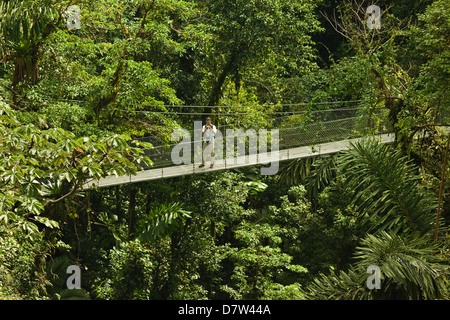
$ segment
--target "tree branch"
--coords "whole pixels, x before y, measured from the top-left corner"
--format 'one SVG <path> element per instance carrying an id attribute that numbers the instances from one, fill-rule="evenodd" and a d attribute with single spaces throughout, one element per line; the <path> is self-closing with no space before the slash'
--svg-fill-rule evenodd
<path id="1" fill-rule="evenodd" d="M 44 204 L 44 208 L 52 204 L 54 204 L 62 201 L 71 196 L 78 190 L 79 186 L 79 185 L 77 182 L 73 187 L 71 191 L 63 196 L 57 199 L 53 199 L 49 200 Z"/>

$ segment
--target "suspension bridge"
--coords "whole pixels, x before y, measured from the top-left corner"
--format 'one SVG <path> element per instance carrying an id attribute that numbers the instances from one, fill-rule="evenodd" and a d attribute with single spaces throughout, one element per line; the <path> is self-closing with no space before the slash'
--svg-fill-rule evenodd
<path id="1" fill-rule="evenodd" d="M 153 148 L 144 149 L 144 153 L 153 161 L 153 165 L 139 172 L 135 175 L 110 176 L 87 183 L 85 187 L 96 186 L 100 188 L 145 181 L 183 176 L 250 166 L 261 166 L 261 174 L 276 174 L 280 162 L 302 158 L 337 153 L 351 148 L 352 144 L 369 136 L 373 137 L 383 143 L 392 143 L 395 138 L 386 125 L 386 114 L 368 114 L 361 108 L 338 108 L 328 110 L 316 111 L 274 118 L 269 130 L 252 126 L 245 127 L 237 125 L 216 125 L 218 132 L 215 141 L 215 164 L 213 168 L 209 167 L 210 154 L 205 157 L 206 165 L 200 169 L 202 147 L 201 124 L 198 129 L 180 131 L 182 138 L 177 143 L 157 145 L 153 143 Z M 138 139 L 147 142 L 152 142 L 150 137 Z"/>

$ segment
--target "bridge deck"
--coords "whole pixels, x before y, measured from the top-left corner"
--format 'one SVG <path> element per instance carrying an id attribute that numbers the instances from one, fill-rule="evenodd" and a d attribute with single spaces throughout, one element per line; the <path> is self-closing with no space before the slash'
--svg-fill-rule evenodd
<path id="1" fill-rule="evenodd" d="M 351 144 L 365 138 L 356 138 L 319 144 L 311 146 L 306 146 L 280 150 L 275 153 L 275 159 L 273 154 L 260 154 L 252 156 L 247 155 L 240 158 L 224 159 L 216 160 L 214 168 L 210 168 L 208 164 L 203 168 L 199 168 L 197 164 L 180 165 L 151 169 L 140 171 L 135 175 L 130 175 L 118 177 L 114 176 L 110 176 L 99 180 L 89 182 L 85 186 L 85 189 L 95 185 L 99 187 L 108 187 L 112 186 L 166 178 L 177 177 L 186 175 L 197 174 L 208 172 L 231 169 L 241 167 L 257 165 L 269 165 L 267 159 L 282 161 L 321 155 L 336 153 L 350 148 Z M 388 133 L 374 136 L 383 143 L 392 143 L 394 140 L 394 133 Z"/>

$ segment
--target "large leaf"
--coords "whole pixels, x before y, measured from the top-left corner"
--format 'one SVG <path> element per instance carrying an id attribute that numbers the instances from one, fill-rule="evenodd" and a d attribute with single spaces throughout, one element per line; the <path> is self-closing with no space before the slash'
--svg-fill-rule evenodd
<path id="1" fill-rule="evenodd" d="M 396 234 L 392 232 L 383 232 L 378 235 L 369 235 L 364 239 L 355 256 L 359 260 L 358 265 L 363 269 L 370 265 L 376 265 L 380 267 L 383 279 L 381 291 L 378 296 L 389 297 L 398 288 L 408 297 L 412 299 L 433 299 L 440 298 L 444 288 L 444 281 L 445 272 L 449 270 L 448 266 L 437 264 L 438 260 L 433 254 L 433 247 L 429 245 L 429 239 L 417 234 L 402 236 Z"/>
<path id="2" fill-rule="evenodd" d="M 421 178 L 412 162 L 402 155 L 400 151 L 371 139 L 353 144 L 353 148 L 341 156 L 342 170 L 347 178 L 347 182 L 356 192 L 353 202 L 359 206 L 361 221 L 368 224 L 369 230 L 394 230 L 417 231 L 421 233 L 429 233 L 433 230 L 435 217 L 433 213 L 436 207 L 435 197 L 420 183 Z"/>
<path id="3" fill-rule="evenodd" d="M 148 242 L 156 240 L 157 238 L 162 237 L 171 233 L 179 227 L 183 223 L 186 218 L 190 218 L 189 213 L 183 209 L 179 203 L 174 203 L 170 204 L 163 204 L 156 207 L 152 209 L 150 213 L 141 223 L 141 231 L 139 235 L 139 239 L 144 242 Z"/>
<path id="4" fill-rule="evenodd" d="M 355 256 L 359 261 L 347 271 L 339 271 L 331 270 L 329 274 L 322 274 L 307 286 L 304 290 L 306 298 L 311 299 L 363 300 L 372 299 L 439 299 L 445 291 L 445 277 L 450 268 L 433 256 L 433 247 L 429 245 L 429 238 L 417 234 L 405 236 L 400 236 L 392 232 L 382 232 L 377 235 L 369 235 L 364 239 Z M 370 290 L 367 286 L 367 280 L 369 276 L 366 269 L 372 265 L 378 266 L 381 272 L 380 277 L 380 289 L 374 289 Z"/>

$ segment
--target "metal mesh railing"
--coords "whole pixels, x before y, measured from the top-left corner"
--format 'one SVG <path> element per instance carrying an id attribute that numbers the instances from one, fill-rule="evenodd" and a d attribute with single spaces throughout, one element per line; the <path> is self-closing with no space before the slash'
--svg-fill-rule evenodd
<path id="1" fill-rule="evenodd" d="M 249 155 L 251 151 L 249 134 L 252 129 L 258 134 L 258 151 L 259 149 L 261 129 L 266 129 L 269 134 L 267 138 L 267 148 L 269 152 L 274 144 L 270 137 L 271 130 L 278 130 L 279 135 L 278 144 L 279 150 L 308 146 L 313 146 L 318 144 L 362 137 L 369 134 L 379 134 L 389 132 L 386 119 L 386 114 L 382 111 L 370 114 L 363 113 L 363 109 L 352 108 L 354 109 L 337 109 L 311 112 L 298 115 L 279 117 L 272 120 L 273 128 L 249 128 L 240 131 L 241 136 L 233 138 L 232 152 L 237 156 Z M 190 135 L 189 141 L 162 145 L 157 145 L 150 149 L 144 149 L 145 154 L 154 162 L 152 168 L 162 168 L 179 164 L 196 163 L 201 159 L 201 135 L 196 137 L 193 129 L 188 131 Z M 215 125 L 224 138 L 215 139 L 216 159 L 222 159 L 227 156 L 226 151 L 230 152 L 226 142 L 227 134 L 227 129 L 240 129 L 232 125 L 223 126 Z M 184 151 L 177 154 L 181 158 L 186 151 L 184 163 L 176 163 L 172 156 L 172 149 Z M 239 139 L 245 146 L 245 154 L 241 154 L 243 150 L 238 150 L 237 143 Z M 147 137 L 139 139 L 151 143 L 151 138 Z"/>

